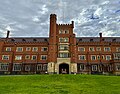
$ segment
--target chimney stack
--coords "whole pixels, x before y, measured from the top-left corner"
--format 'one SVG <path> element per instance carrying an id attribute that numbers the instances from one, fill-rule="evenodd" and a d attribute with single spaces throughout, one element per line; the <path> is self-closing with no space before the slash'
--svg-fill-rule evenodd
<path id="1" fill-rule="evenodd" d="M 10 31 L 8 29 L 7 33 L 7 37 L 5 38 L 9 38 Z"/>
<path id="2" fill-rule="evenodd" d="M 102 33 L 99 33 L 100 37 L 100 43 L 102 40 Z"/>

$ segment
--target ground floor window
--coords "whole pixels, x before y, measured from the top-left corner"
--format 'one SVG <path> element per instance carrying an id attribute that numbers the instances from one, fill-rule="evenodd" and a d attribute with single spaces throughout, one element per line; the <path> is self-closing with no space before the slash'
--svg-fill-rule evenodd
<path id="1" fill-rule="evenodd" d="M 13 64 L 13 71 L 21 71 L 21 66 L 22 68 L 21 64 L 17 63 Z"/>
<path id="2" fill-rule="evenodd" d="M 42 64 L 38 64 L 37 67 L 37 71 L 42 71 Z"/>
<path id="3" fill-rule="evenodd" d="M 30 65 L 25 65 L 25 71 L 30 71 Z"/>
<path id="4" fill-rule="evenodd" d="M 8 71 L 9 64 L 7 63 L 0 63 L 0 71 Z"/>
<path id="5" fill-rule="evenodd" d="M 92 71 L 97 71 L 97 65 L 92 65 Z"/>
<path id="6" fill-rule="evenodd" d="M 47 64 L 38 64 L 37 67 L 37 71 L 47 71 Z"/>
<path id="7" fill-rule="evenodd" d="M 81 71 L 85 70 L 85 65 L 84 64 L 80 64 L 80 69 Z"/>
<path id="8" fill-rule="evenodd" d="M 116 70 L 120 71 L 120 65 L 116 65 Z"/>

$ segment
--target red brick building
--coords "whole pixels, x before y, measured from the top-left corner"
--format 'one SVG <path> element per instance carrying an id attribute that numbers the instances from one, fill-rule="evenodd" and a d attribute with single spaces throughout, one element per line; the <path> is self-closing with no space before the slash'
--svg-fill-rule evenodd
<path id="1" fill-rule="evenodd" d="M 67 74 L 75 73 L 94 74 L 100 74 L 109 73 L 119 75 L 120 73 L 120 37 L 102 37 L 102 33 L 100 33 L 100 37 L 76 37 L 74 33 L 73 32 L 74 24 L 73 20 L 71 24 L 56 24 L 57 18 L 55 14 L 51 14 L 50 17 L 50 28 L 49 37 L 35 37 L 31 38 L 27 37 L 9 37 L 9 30 L 6 38 L 0 38 L 0 74 L 25 74 L 46 73 L 53 73 L 62 74 L 60 73 Z"/>

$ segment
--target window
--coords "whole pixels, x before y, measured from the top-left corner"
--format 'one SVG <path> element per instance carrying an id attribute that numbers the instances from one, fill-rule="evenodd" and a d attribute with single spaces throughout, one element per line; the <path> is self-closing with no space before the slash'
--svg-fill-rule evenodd
<path id="1" fill-rule="evenodd" d="M 0 71 L 8 71 L 9 64 L 7 63 L 0 63 Z"/>
<path id="2" fill-rule="evenodd" d="M 47 47 L 43 47 L 42 46 L 41 51 L 48 51 L 48 48 Z"/>
<path id="3" fill-rule="evenodd" d="M 120 52 L 120 47 L 117 47 L 116 50 L 118 52 Z"/>
<path id="4" fill-rule="evenodd" d="M 16 57 L 15 55 L 15 60 L 22 60 L 22 55 L 17 55 Z"/>
<path id="5" fill-rule="evenodd" d="M 47 55 L 41 55 L 41 60 L 47 60 Z"/>
<path id="6" fill-rule="evenodd" d="M 84 64 L 80 64 L 80 68 L 81 72 L 83 70 L 85 70 L 85 65 Z"/>
<path id="7" fill-rule="evenodd" d="M 6 47 L 6 51 L 11 51 L 11 47 Z"/>
<path id="8" fill-rule="evenodd" d="M 59 30 L 59 34 L 69 34 L 69 30 Z"/>
<path id="9" fill-rule="evenodd" d="M 38 64 L 37 67 L 37 71 L 42 71 L 42 64 Z"/>
<path id="10" fill-rule="evenodd" d="M 91 58 L 91 60 L 96 60 L 96 56 L 94 55 L 92 55 Z"/>
<path id="11" fill-rule="evenodd" d="M 78 51 L 85 51 L 85 48 L 83 47 L 78 47 Z"/>
<path id="12" fill-rule="evenodd" d="M 97 65 L 92 65 L 92 71 L 97 71 Z"/>
<path id="13" fill-rule="evenodd" d="M 116 70 L 120 71 L 120 65 L 116 65 Z"/>
<path id="14" fill-rule="evenodd" d="M 90 51 L 94 51 L 94 47 L 90 47 L 89 50 Z"/>
<path id="15" fill-rule="evenodd" d="M 30 55 L 26 55 L 25 58 L 26 59 L 30 59 Z"/>
<path id="16" fill-rule="evenodd" d="M 2 55 L 2 60 L 9 60 L 9 55 Z"/>
<path id="17" fill-rule="evenodd" d="M 106 55 L 106 60 L 111 60 L 111 55 Z"/>
<path id="18" fill-rule="evenodd" d="M 106 47 L 105 46 L 104 51 L 110 51 L 110 47 Z"/>
<path id="19" fill-rule="evenodd" d="M 30 71 L 30 65 L 25 65 L 25 71 Z"/>
<path id="20" fill-rule="evenodd" d="M 114 53 L 114 59 L 119 60 L 120 60 L 120 53 Z"/>
<path id="21" fill-rule="evenodd" d="M 97 55 L 97 60 L 100 60 L 100 55 Z"/>
<path id="22" fill-rule="evenodd" d="M 18 52 L 22 52 L 23 51 L 23 47 L 17 47 L 16 51 Z"/>
<path id="23" fill-rule="evenodd" d="M 69 57 L 69 53 L 59 53 L 59 58 L 68 58 Z"/>
<path id="24" fill-rule="evenodd" d="M 36 60 L 37 58 L 37 56 L 36 55 L 32 55 L 32 60 Z"/>
<path id="25" fill-rule="evenodd" d="M 59 34 L 62 34 L 63 32 L 63 30 L 59 30 Z"/>
<path id="26" fill-rule="evenodd" d="M 32 51 L 38 51 L 38 47 L 33 47 Z"/>
<path id="27" fill-rule="evenodd" d="M 13 71 L 21 71 L 21 64 L 19 64 L 15 63 L 17 64 L 13 64 Z"/>
<path id="28" fill-rule="evenodd" d="M 59 38 L 59 42 L 69 42 L 69 38 Z"/>
<path id="29" fill-rule="evenodd" d="M 43 64 L 43 71 L 47 71 L 47 64 Z"/>
<path id="30" fill-rule="evenodd" d="M 103 61 L 105 58 L 103 54 L 102 57 Z"/>
<path id="31" fill-rule="evenodd" d="M 31 47 L 26 47 L 26 51 L 31 51 Z"/>
<path id="32" fill-rule="evenodd" d="M 79 55 L 79 60 L 86 60 L 86 56 L 84 55 Z"/>
<path id="33" fill-rule="evenodd" d="M 101 51 L 101 47 L 97 47 L 96 50 L 97 51 Z"/>
<path id="34" fill-rule="evenodd" d="M 59 48 L 59 50 L 69 50 L 69 46 L 67 45 L 60 45 Z"/>
<path id="35" fill-rule="evenodd" d="M 64 30 L 65 35 L 66 34 L 69 34 L 69 30 Z"/>

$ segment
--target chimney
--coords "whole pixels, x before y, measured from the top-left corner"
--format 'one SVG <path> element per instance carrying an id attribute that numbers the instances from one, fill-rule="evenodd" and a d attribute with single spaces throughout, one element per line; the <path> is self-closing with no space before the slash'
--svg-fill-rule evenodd
<path id="1" fill-rule="evenodd" d="M 8 29 L 7 33 L 7 37 L 5 38 L 9 38 L 10 31 Z"/>
<path id="2" fill-rule="evenodd" d="M 100 37 L 100 43 L 102 40 L 102 33 L 99 33 Z"/>

